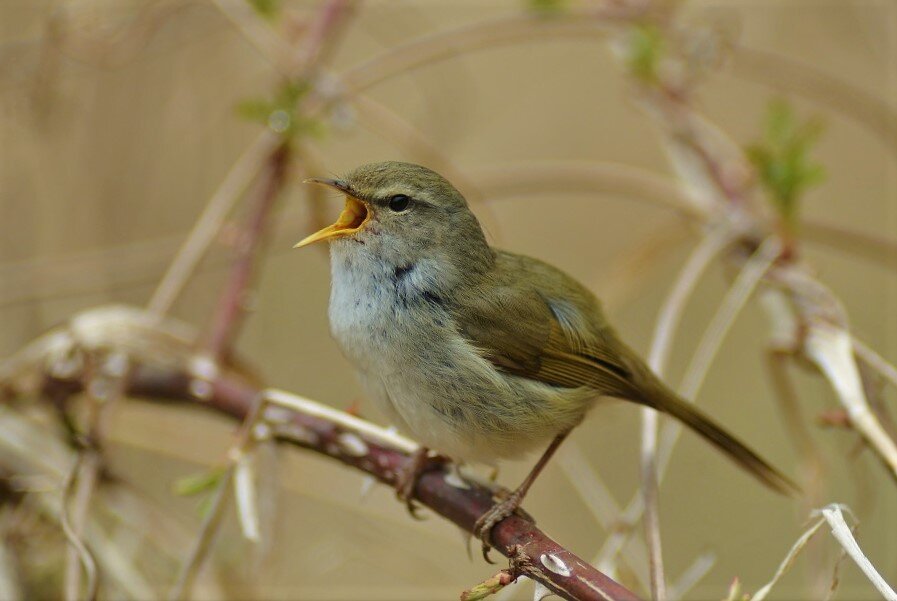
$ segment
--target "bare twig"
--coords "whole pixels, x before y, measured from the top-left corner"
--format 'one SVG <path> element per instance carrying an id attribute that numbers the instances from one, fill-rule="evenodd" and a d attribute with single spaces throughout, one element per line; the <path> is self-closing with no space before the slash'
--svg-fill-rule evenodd
<path id="1" fill-rule="evenodd" d="M 859 358 L 883 377 L 889 381 L 892 386 L 897 387 L 897 368 L 886 360 L 873 349 L 864 343 L 855 336 L 852 336 L 852 342 L 854 351 Z"/>
<path id="2" fill-rule="evenodd" d="M 157 316 L 164 316 L 170 309 L 199 263 L 203 255 L 222 226 L 226 217 L 242 193 L 270 155 L 281 142 L 280 137 L 270 130 L 264 130 L 244 152 L 225 177 L 202 213 L 157 287 L 147 306 L 149 312 Z"/>
<path id="3" fill-rule="evenodd" d="M 654 372 L 660 375 L 664 373 L 672 347 L 672 340 L 688 300 L 702 275 L 713 261 L 732 241 L 734 234 L 729 227 L 720 227 L 708 232 L 691 254 L 677 276 L 674 286 L 665 300 L 657 319 L 648 358 L 648 362 Z"/>
<path id="4" fill-rule="evenodd" d="M 736 47 L 732 59 L 732 71 L 739 77 L 756 80 L 800 95 L 813 102 L 822 104 L 856 121 L 874 135 L 880 137 L 892 152 L 897 154 L 897 114 L 885 101 L 875 97 L 848 83 L 825 73 L 812 64 L 801 62 L 784 55 L 748 47 L 742 44 Z"/>
<path id="5" fill-rule="evenodd" d="M 63 515 L 71 532 L 65 535 L 71 534 L 81 541 L 92 494 L 97 483 L 101 461 L 99 453 L 91 448 L 83 451 L 77 463 L 78 469 L 75 478 L 75 485 L 70 497 L 65 497 L 63 505 Z M 98 588 L 98 577 L 95 560 L 92 574 L 85 561 L 82 548 L 73 543 L 69 545 L 66 557 L 65 578 L 65 597 L 67 601 L 76 601 L 81 598 L 80 572 L 82 565 L 88 575 L 87 598 L 95 599 Z M 72 507 L 68 508 L 70 499 Z"/>
<path id="6" fill-rule="evenodd" d="M 849 333 L 843 328 L 829 324 L 816 322 L 812 324 L 806 338 L 805 348 L 808 355 L 823 371 L 847 412 L 852 425 L 876 451 L 888 468 L 892 476 L 897 478 L 897 444 L 890 438 L 869 406 L 854 357 L 852 343 Z"/>
<path id="7" fill-rule="evenodd" d="M 267 163 L 254 191 L 245 228 L 238 242 L 237 256 L 232 266 L 229 279 L 223 291 L 211 323 L 206 349 L 212 359 L 217 360 L 229 350 L 241 323 L 246 307 L 246 298 L 253 270 L 274 204 L 283 185 L 289 154 L 289 147 L 285 142 L 270 154 Z"/>
<path id="8" fill-rule="evenodd" d="M 789 359 L 794 359 L 794 352 L 784 348 L 770 348 L 765 355 L 767 369 L 775 392 L 775 398 L 788 435 L 787 439 L 794 448 L 798 458 L 801 488 L 805 493 L 801 499 L 801 506 L 807 513 L 824 502 L 826 464 L 821 452 L 811 436 L 807 422 L 799 404 L 788 370 Z M 818 541 L 810 544 L 807 553 L 811 556 L 809 582 L 813 597 L 822 596 L 823 587 L 828 586 L 828 578 L 824 571 L 826 550 Z"/>
<path id="9" fill-rule="evenodd" d="M 806 241 L 819 245 L 830 247 L 886 268 L 897 273 L 897 241 L 892 237 L 882 237 L 867 233 L 854 231 L 822 221 L 806 217 L 802 222 L 800 228 L 800 234 Z"/>
<path id="10" fill-rule="evenodd" d="M 256 426 L 263 417 L 268 400 L 261 393 L 258 398 L 252 402 L 252 406 L 242 424 L 236 440 L 229 454 L 230 462 L 217 483 L 208 512 L 204 519 L 197 537 L 188 556 L 183 564 L 177 580 L 169 595 L 170 600 L 180 599 L 189 594 L 194 580 L 210 551 L 227 502 L 227 493 L 232 482 L 237 485 L 236 489 L 239 503 L 240 470 L 245 455 L 254 441 L 254 434 Z M 242 516 L 246 509 L 245 505 L 237 508 L 241 511 L 241 519 L 245 524 L 246 518 Z"/>
<path id="11" fill-rule="evenodd" d="M 821 514 L 832 530 L 832 534 L 851 558 L 863 572 L 879 593 L 888 601 L 897 601 L 897 594 L 881 576 L 862 551 L 851 530 L 844 519 L 841 506 L 833 504 L 821 509 Z"/>
<path id="12" fill-rule="evenodd" d="M 90 460 L 85 457 L 79 457 L 66 478 L 63 488 L 63 502 L 60 514 L 60 522 L 66 538 L 77 557 L 87 576 L 86 592 L 82 597 L 79 585 L 80 581 L 79 577 L 72 577 L 68 566 L 66 572 L 66 600 L 75 600 L 83 598 L 93 601 L 97 597 L 99 582 L 96 560 L 81 538 L 79 531 L 83 525 L 83 513 L 80 520 L 73 524 L 64 500 L 74 496 L 83 497 L 83 492 L 92 490 L 96 475 L 96 467 L 90 467 L 95 460 Z M 80 503 L 85 509 L 88 503 Z M 84 486 L 78 483 L 83 480 Z M 71 565 L 67 560 L 67 566 Z"/>
<path id="13" fill-rule="evenodd" d="M 222 475 L 213 493 L 212 499 L 202 523 L 198 534 L 180 570 L 177 578 L 167 598 L 173 601 L 183 599 L 190 591 L 192 584 L 211 548 L 214 538 L 226 507 L 233 471 L 228 469 Z"/>
<path id="14" fill-rule="evenodd" d="M 212 0 L 214 4 L 220 11 L 241 33 L 245 39 L 249 41 L 264 58 L 269 61 L 285 75 L 289 72 L 290 57 L 292 53 L 290 48 L 277 31 L 273 29 L 269 23 L 259 17 L 252 5 L 244 0 Z"/>
<path id="15" fill-rule="evenodd" d="M 296 50 L 292 58 L 290 69 L 291 74 L 295 77 L 303 77 L 325 60 L 337 41 L 347 18 L 354 9 L 356 2 L 352 0 L 327 0 L 322 3 L 310 25 L 301 43 Z"/>
<path id="16" fill-rule="evenodd" d="M 561 468 L 589 511 L 605 532 L 612 533 L 620 526 L 615 520 L 621 513 L 621 509 L 610 491 L 605 484 L 590 466 L 586 458 L 575 442 L 571 441 L 559 452 L 558 461 Z M 633 539 L 630 543 L 622 548 L 621 552 L 644 590 L 650 590 L 648 552 L 641 539 Z M 600 563 L 592 561 L 599 570 L 605 571 L 612 575 L 616 572 L 614 562 Z"/>
<path id="17" fill-rule="evenodd" d="M 701 387 L 711 364 L 720 347 L 725 336 L 766 273 L 778 258 L 781 251 L 781 245 L 777 237 L 769 237 L 745 263 L 707 327 L 687 369 L 680 388 L 681 394 L 686 398 L 693 398 Z"/>
<path id="18" fill-rule="evenodd" d="M 823 518 L 819 518 L 802 534 L 792 546 L 780 564 L 772 579 L 757 591 L 751 598 L 752 601 L 762 601 L 766 598 L 773 587 L 777 584 L 781 577 L 789 571 L 795 560 L 800 553 L 810 540 L 819 530 L 825 521 Z"/>
<path id="19" fill-rule="evenodd" d="M 676 583 L 669 588 L 669 598 L 674 601 L 680 599 L 684 599 L 687 593 L 702 579 L 706 576 L 716 563 L 716 554 L 709 552 L 698 556 L 692 564 L 685 570 Z"/>
<path id="20" fill-rule="evenodd" d="M 673 336 L 687 301 L 701 276 L 712 261 L 731 241 L 732 233 L 726 226 L 708 233 L 692 253 L 680 272 L 673 287 L 659 313 L 647 361 L 657 375 L 662 375 L 671 350 Z M 658 414 L 656 410 L 644 407 L 641 411 L 642 417 L 642 439 L 641 450 L 642 472 L 642 492 L 651 579 L 652 595 L 655 601 L 662 601 L 666 598 L 661 547 L 658 502 L 657 448 Z"/>
<path id="21" fill-rule="evenodd" d="M 518 197 L 541 192 L 565 192 L 602 193 L 621 196 L 627 201 L 651 203 L 663 208 L 667 208 L 686 218 L 698 221 L 704 220 L 706 216 L 676 184 L 674 180 L 650 170 L 622 163 L 591 161 L 528 161 L 493 167 L 479 168 L 473 172 L 472 178 L 490 200 Z"/>

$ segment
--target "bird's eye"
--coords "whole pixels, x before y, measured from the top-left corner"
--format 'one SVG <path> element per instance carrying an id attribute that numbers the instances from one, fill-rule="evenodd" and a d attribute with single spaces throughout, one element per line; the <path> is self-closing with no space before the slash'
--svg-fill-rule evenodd
<path id="1" fill-rule="evenodd" d="M 403 211 L 408 208 L 411 201 L 411 199 L 408 195 L 398 194 L 393 196 L 389 199 L 389 203 L 388 205 L 391 210 L 395 212 L 399 212 Z"/>

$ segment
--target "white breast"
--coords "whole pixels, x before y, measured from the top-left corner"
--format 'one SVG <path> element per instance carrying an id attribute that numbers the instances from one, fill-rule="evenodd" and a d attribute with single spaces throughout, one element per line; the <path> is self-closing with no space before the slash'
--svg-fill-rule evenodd
<path id="1" fill-rule="evenodd" d="M 332 256 L 332 286 L 329 313 L 332 333 L 346 355 L 360 373 L 366 391 L 395 425 L 410 434 L 423 444 L 453 457 L 493 463 L 499 457 L 517 456 L 578 422 L 586 405 L 583 392 L 561 389 L 499 372 L 460 335 L 448 312 L 439 303 L 439 296 L 426 289 L 434 283 L 431 270 L 418 267 L 398 278 L 394 267 L 371 259 L 359 251 L 350 255 L 334 252 Z M 429 279 L 418 272 L 427 272 Z"/>

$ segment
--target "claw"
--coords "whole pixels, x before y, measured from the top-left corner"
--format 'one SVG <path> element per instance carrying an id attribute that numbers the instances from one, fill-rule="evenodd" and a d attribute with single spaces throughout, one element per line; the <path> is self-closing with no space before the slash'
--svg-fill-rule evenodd
<path id="1" fill-rule="evenodd" d="M 398 499 L 405 504 L 409 513 L 414 519 L 421 520 L 426 519 L 418 514 L 419 507 L 413 500 L 415 488 L 420 477 L 431 465 L 444 463 L 448 460 L 443 456 L 430 456 L 428 448 L 420 447 L 412 456 L 396 476 L 395 488 Z"/>
<path id="2" fill-rule="evenodd" d="M 482 552 L 484 560 L 488 563 L 494 563 L 489 556 L 489 552 L 492 548 L 491 543 L 491 532 L 494 527 L 506 518 L 519 512 L 519 508 L 522 498 L 516 491 L 503 500 L 497 503 L 488 511 L 481 516 L 474 525 L 473 534 L 482 541 Z"/>
<path id="3" fill-rule="evenodd" d="M 413 500 L 414 490 L 420 475 L 422 461 L 419 461 L 415 455 L 404 470 L 398 474 L 396 485 L 396 495 L 399 500 L 405 504 L 408 512 L 413 519 L 420 520 L 425 518 L 418 513 L 420 507 Z"/>

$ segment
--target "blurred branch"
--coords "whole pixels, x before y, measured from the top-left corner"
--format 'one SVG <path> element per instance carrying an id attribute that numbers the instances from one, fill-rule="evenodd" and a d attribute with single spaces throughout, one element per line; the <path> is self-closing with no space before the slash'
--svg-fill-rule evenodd
<path id="1" fill-rule="evenodd" d="M 268 403 L 262 417 L 277 439 L 323 454 L 369 474 L 387 484 L 394 485 L 397 474 L 408 461 L 417 445 L 391 432 L 342 412 L 284 392 L 257 388 L 235 373 L 223 367 L 198 385 L 197 376 L 187 368 L 192 341 L 185 339 L 178 342 L 151 330 L 142 336 L 144 322 L 153 323 L 150 317 L 138 312 L 132 314 L 139 321 L 129 323 L 122 312 L 109 314 L 119 325 L 103 324 L 102 316 L 95 317 L 90 331 L 94 338 L 84 348 L 87 353 L 98 347 L 108 348 L 117 339 L 129 340 L 136 348 L 144 348 L 146 354 L 134 357 L 129 389 L 130 395 L 178 402 L 205 408 L 246 422 L 261 395 Z M 497 549 L 510 558 L 520 573 L 539 581 L 567 599 L 636 599 L 633 594 L 549 538 L 524 517 L 515 515 L 497 525 L 491 534 Z M 494 491 L 475 483 L 460 485 L 445 466 L 436 466 L 422 476 L 415 497 L 422 503 L 469 532 L 479 517 L 492 507 Z M 75 372 L 61 378 L 44 372 L 41 388 L 49 393 L 72 395 L 83 386 L 82 376 Z M 58 333 L 40 339 L 45 353 L 59 352 Z M 48 364 L 48 357 L 36 352 L 31 354 L 36 370 Z M 164 354 L 159 352 L 162 339 L 179 346 Z M 23 383 L 17 390 L 19 394 L 27 394 L 28 387 Z M 15 380 L 36 385 L 34 377 Z M 164 324 L 170 330 L 179 331 L 177 324 Z M 26 374 L 30 369 L 23 368 L 18 374 Z"/>
<path id="2" fill-rule="evenodd" d="M 886 601 L 897 601 L 897 594 L 881 576 L 863 552 L 856 540 L 851 529 L 847 524 L 843 516 L 842 507 L 835 503 L 821 509 L 820 512 L 830 527 L 834 537 Z"/>
<path id="3" fill-rule="evenodd" d="M 783 312 L 795 314 L 794 323 L 800 326 L 802 335 L 796 337 L 801 351 L 821 368 L 850 416 L 853 424 L 888 467 L 891 474 L 897 474 L 897 445 L 887 434 L 867 402 L 853 357 L 846 315 L 837 297 L 818 280 L 807 265 L 796 261 L 792 241 L 784 238 L 777 222 L 759 202 L 754 184 L 754 171 L 744 152 L 721 130 L 694 108 L 688 90 L 676 76 L 677 70 L 664 70 L 665 60 L 674 63 L 680 58 L 663 56 L 657 42 L 653 47 L 648 74 L 632 73 L 640 99 L 666 138 L 671 158 L 685 188 L 697 203 L 720 215 L 720 219 L 739 225 L 743 233 L 740 247 L 756 248 L 766 236 L 778 236 L 784 250 L 775 267 L 766 271 L 763 281 L 779 290 L 786 297 L 780 304 Z M 734 252 L 732 259 L 740 263 L 745 258 Z"/>
<path id="4" fill-rule="evenodd" d="M 95 484 L 98 466 L 98 456 L 94 453 L 80 457 L 74 464 L 63 485 L 63 501 L 60 516 L 60 522 L 73 554 L 66 555 L 65 599 L 69 601 L 85 598 L 92 601 L 97 598 L 99 582 L 97 564 L 94 556 L 81 539 L 81 532 L 85 518 L 90 492 Z M 80 588 L 80 574 L 78 570 L 79 561 L 87 576 L 86 591 L 82 598 Z M 73 497 L 79 501 L 77 515 L 70 515 L 66 501 Z"/>
<path id="5" fill-rule="evenodd" d="M 897 388 L 897 367 L 887 361 L 873 349 L 854 336 L 852 336 L 852 342 L 856 356 L 878 373 L 890 383 L 893 387 Z"/>
<path id="6" fill-rule="evenodd" d="M 648 357 L 648 365 L 660 377 L 664 372 L 672 346 L 672 340 L 686 304 L 701 276 L 712 262 L 731 242 L 734 233 L 727 227 L 720 226 L 715 230 L 709 231 L 694 250 L 680 272 L 658 315 Z M 655 409 L 645 407 L 640 410 L 642 418 L 641 458 L 642 476 L 641 491 L 651 576 L 652 598 L 656 601 L 664 601 L 666 597 L 660 534 L 657 458 L 657 445 L 659 414 Z"/>
<path id="7" fill-rule="evenodd" d="M 812 64 L 802 62 L 784 55 L 756 49 L 740 44 L 733 49 L 730 68 L 737 77 L 759 81 L 767 85 L 799 95 L 812 102 L 822 104 L 862 125 L 867 131 L 880 138 L 893 154 L 897 155 L 897 114 L 887 103 L 848 83 L 825 73 Z"/>
<path id="8" fill-rule="evenodd" d="M 883 460 L 893 478 L 897 479 L 897 444 L 887 433 L 870 407 L 856 363 L 851 339 L 847 330 L 831 323 L 817 322 L 811 324 L 804 343 L 807 355 L 817 364 L 829 381 L 847 411 L 852 427 L 857 430 Z"/>
<path id="9" fill-rule="evenodd" d="M 210 200 L 159 283 L 147 306 L 149 312 L 160 317 L 168 312 L 195 270 L 205 252 L 221 228 L 228 214 L 244 190 L 262 167 L 265 162 L 282 142 L 280 136 L 269 130 L 265 130 L 248 147 L 227 174 Z"/>
<path id="10" fill-rule="evenodd" d="M 182 568 L 175 584 L 169 594 L 169 599 L 176 600 L 184 598 L 189 595 L 193 581 L 210 551 L 225 509 L 231 483 L 235 478 L 240 461 L 254 439 L 256 426 L 264 414 L 266 403 L 265 396 L 261 393 L 253 403 L 241 427 L 236 441 L 228 455 L 230 460 L 228 466 L 220 475 L 212 497 L 211 505 L 203 520 L 199 533 Z"/>
<path id="11" fill-rule="evenodd" d="M 572 440 L 561 449 L 558 458 L 559 465 L 569 481 L 581 498 L 585 506 L 607 534 L 615 533 L 618 527 L 617 518 L 621 513 L 621 509 L 605 483 L 591 466 L 577 444 Z M 644 590 L 650 590 L 649 562 L 647 549 L 640 539 L 633 539 L 629 544 L 620 549 L 631 570 Z M 598 569 L 606 572 L 613 576 L 619 572 L 614 562 L 600 563 L 594 559 L 592 563 Z"/>
<path id="12" fill-rule="evenodd" d="M 669 592 L 669 598 L 673 601 L 684 599 L 687 593 L 702 579 L 709 573 L 716 563 L 716 555 L 710 551 L 697 557 L 693 563 L 683 572 L 678 581 L 671 586 Z"/>
<path id="13" fill-rule="evenodd" d="M 291 49 L 278 32 L 273 29 L 269 23 L 259 17 L 256 10 L 248 0 L 211 0 L 214 4 L 225 17 L 238 29 L 245 39 L 253 45 L 263 58 L 270 61 L 286 75 L 291 53 Z"/>
<path id="14" fill-rule="evenodd" d="M 97 34 L 85 33 L 85 23 L 72 23 L 78 18 L 79 4 L 64 4 L 59 6 L 48 22 L 46 40 L 68 58 L 87 63 L 101 68 L 110 69 L 120 68 L 134 59 L 168 20 L 181 11 L 203 4 L 202 0 L 155 0 L 151 2 L 145 2 L 124 25 L 116 27 L 107 21 L 97 28 Z M 82 11 L 90 17 L 92 11 L 88 9 Z M 111 15 L 116 11 L 106 11 Z"/>
<path id="15" fill-rule="evenodd" d="M 205 559 L 210 551 L 214 537 L 217 533 L 227 502 L 233 471 L 229 469 L 224 472 L 212 494 L 212 500 L 204 517 L 197 536 L 179 572 L 175 583 L 169 592 L 167 598 L 173 601 L 185 598 L 190 592 L 193 582 L 202 566 Z"/>
<path id="16" fill-rule="evenodd" d="M 461 190 L 467 201 L 479 207 L 486 215 L 492 225 L 497 225 L 497 221 L 491 211 L 490 207 L 483 203 L 484 196 L 474 178 L 469 177 L 442 151 L 428 140 L 426 135 L 389 108 L 366 95 L 360 94 L 353 97 L 353 105 L 364 119 L 366 127 L 403 148 L 422 163 L 439 172 Z"/>
<path id="17" fill-rule="evenodd" d="M 789 443 L 793 446 L 798 459 L 799 484 L 805 493 L 801 500 L 802 510 L 807 513 L 823 504 L 825 499 L 826 467 L 825 461 L 809 430 L 809 423 L 802 411 L 789 371 L 789 365 L 795 357 L 793 349 L 785 345 L 770 346 L 765 355 L 766 368 L 772 384 L 775 398 L 786 431 Z M 824 594 L 824 587 L 828 585 L 828 578 L 824 571 L 825 548 L 820 544 L 809 543 L 807 554 L 811 554 L 810 570 L 808 582 L 814 598 L 821 598 Z"/>
<path id="18" fill-rule="evenodd" d="M 755 594 L 750 597 L 752 601 L 763 601 L 768 595 L 771 590 L 785 574 L 789 571 L 797 557 L 804 548 L 825 522 L 824 518 L 819 518 L 808 528 L 804 532 L 795 542 L 789 550 L 777 569 L 771 580 L 758 590 Z"/>
<path id="19" fill-rule="evenodd" d="M 897 240 L 845 229 L 839 226 L 809 218 L 803 218 L 800 224 L 800 234 L 803 239 L 818 245 L 829 247 L 879 265 L 897 273 Z"/>
<path id="20" fill-rule="evenodd" d="M 703 212 L 692 203 L 671 178 L 647 169 L 623 163 L 592 161 L 527 161 L 491 167 L 480 168 L 474 171 L 472 178 L 490 200 L 548 192 L 555 193 L 562 191 L 566 193 L 576 192 L 592 194 L 599 193 L 622 196 L 626 201 L 644 202 L 667 208 L 686 218 L 701 221 L 705 219 Z"/>
<path id="21" fill-rule="evenodd" d="M 100 288 L 117 291 L 140 287 L 154 282 L 168 257 L 181 245 L 181 251 L 192 256 L 176 259 L 165 276 L 167 291 L 161 283 L 154 296 L 153 309 L 161 313 L 172 304 L 198 266 L 199 260 L 220 226 L 207 223 L 200 238 L 194 231 L 189 234 L 191 251 L 182 243 L 183 233 L 163 238 L 120 245 L 96 251 L 75 252 L 24 261 L 0 264 L 0 308 L 31 302 L 91 294 Z M 470 179 L 490 203 L 540 193 L 600 193 L 622 197 L 625 201 L 646 202 L 669 207 L 678 214 L 700 218 L 674 181 L 651 171 L 624 164 L 582 161 L 553 163 L 531 162 L 472 170 Z M 802 238 L 807 242 L 832 248 L 897 272 L 897 241 L 845 229 L 812 219 L 804 219 L 801 224 Z M 288 224 L 300 222 L 297 211 L 286 210 L 281 213 L 282 222 Z M 611 281 L 615 285 L 623 278 L 635 275 L 622 268 Z M 207 264 L 219 269 L 223 263 L 221 257 L 208 258 Z M 311 158 L 303 148 L 300 168 Z M 325 169 L 308 166 L 305 172 L 323 173 Z M 678 226 L 674 233 L 679 237 L 688 232 Z M 275 239 L 275 245 L 288 240 L 279 234 Z M 214 221 L 209 217 L 200 217 L 201 221 Z M 227 186 L 223 183 L 215 197 Z M 307 194 L 316 194 L 319 190 L 311 189 Z M 273 249 L 272 254 L 288 251 Z M 276 142 L 277 137 L 265 131 Z"/>
<path id="22" fill-rule="evenodd" d="M 503 16 L 422 36 L 408 42 L 394 46 L 344 71 L 340 76 L 349 94 L 358 93 L 399 74 L 461 54 L 525 40 L 529 42 L 539 38 L 563 38 L 580 37 L 595 38 L 596 34 L 608 33 L 611 22 L 624 22 L 628 17 L 622 13 L 604 13 L 593 10 L 575 10 L 556 15 L 551 19 L 545 19 L 537 15 L 529 14 Z"/>
<path id="23" fill-rule="evenodd" d="M 283 186 L 290 152 L 290 146 L 284 141 L 270 155 L 249 201 L 249 212 L 242 232 L 238 233 L 237 255 L 233 263 L 228 281 L 225 286 L 212 319 L 208 338 L 205 344 L 207 352 L 212 360 L 217 361 L 231 349 L 232 342 L 241 324 L 247 305 L 247 296 L 253 270 L 259 255 L 264 235 L 276 200 Z"/>
<path id="24" fill-rule="evenodd" d="M 702 222 L 711 217 L 695 204 L 676 180 L 651 170 L 623 163 L 592 161 L 528 161 L 473 170 L 472 178 L 490 201 L 547 192 L 583 193 L 617 195 L 628 201 L 645 202 L 668 208 L 687 219 Z M 897 272 L 897 240 L 854 231 L 836 225 L 810 218 L 803 218 L 800 224 L 800 233 L 803 239 L 817 245 L 830 247 Z"/>
<path id="25" fill-rule="evenodd" d="M 718 352 L 726 335 L 768 271 L 778 259 L 782 248 L 779 239 L 774 236 L 769 236 L 744 263 L 734 281 L 708 324 L 688 365 L 680 387 L 680 392 L 685 398 L 694 399 L 702 385 L 706 376 L 709 372 L 711 363 Z"/>

